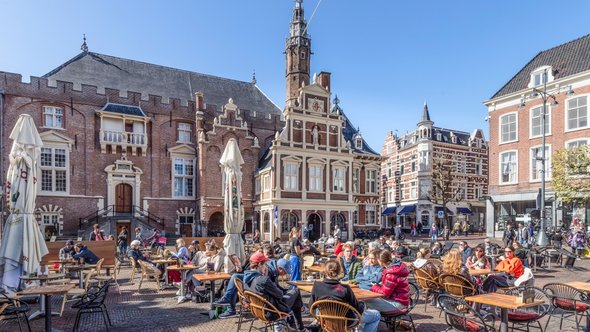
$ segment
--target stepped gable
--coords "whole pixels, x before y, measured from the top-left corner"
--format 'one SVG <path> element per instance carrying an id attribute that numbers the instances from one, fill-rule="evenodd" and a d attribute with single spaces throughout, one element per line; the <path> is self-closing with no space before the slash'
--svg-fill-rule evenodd
<path id="1" fill-rule="evenodd" d="M 90 52 L 82 52 L 75 57 L 43 76 L 51 81 L 58 81 L 73 82 L 75 86 L 83 84 L 96 86 L 99 91 L 108 88 L 123 91 L 132 91 L 141 92 L 143 100 L 147 100 L 148 95 L 161 96 L 164 103 L 169 99 L 179 99 L 184 106 L 189 101 L 193 101 L 195 92 L 199 91 L 203 92 L 207 105 L 215 105 L 218 112 L 230 97 L 242 110 L 246 110 L 265 113 L 280 114 L 281 110 L 253 83 L 240 81 L 157 65 Z"/>
<path id="2" fill-rule="evenodd" d="M 513 93 L 527 88 L 530 81 L 530 74 L 537 68 L 544 66 L 550 66 L 557 72 L 554 72 L 554 79 L 559 79 L 586 71 L 590 70 L 590 34 L 538 53 L 529 63 L 528 63 L 509 81 L 497 92 L 492 97 L 492 99 Z"/>

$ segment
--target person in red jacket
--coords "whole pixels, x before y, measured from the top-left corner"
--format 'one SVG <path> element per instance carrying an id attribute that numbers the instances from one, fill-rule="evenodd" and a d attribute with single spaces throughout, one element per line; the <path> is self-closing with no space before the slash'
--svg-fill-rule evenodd
<path id="1" fill-rule="evenodd" d="M 380 255 L 379 259 L 380 263 L 383 268 L 381 282 L 372 286 L 370 291 L 383 294 L 383 298 L 373 299 L 365 301 L 369 308 L 378 310 L 381 314 L 402 309 L 406 307 L 410 304 L 410 300 L 408 279 L 409 271 L 406 266 L 399 260 L 394 258 L 390 251 L 383 251 Z"/>

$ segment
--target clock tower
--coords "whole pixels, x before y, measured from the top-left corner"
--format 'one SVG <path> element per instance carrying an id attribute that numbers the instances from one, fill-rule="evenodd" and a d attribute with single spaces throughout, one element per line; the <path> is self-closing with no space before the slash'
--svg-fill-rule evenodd
<path id="1" fill-rule="evenodd" d="M 290 24 L 290 34 L 286 41 L 286 47 L 285 51 L 286 57 L 286 106 L 293 106 L 299 94 L 299 88 L 303 85 L 309 85 L 310 71 L 311 41 L 307 32 L 307 23 L 304 19 L 304 10 L 302 4 L 302 0 L 296 0 L 292 20 Z"/>

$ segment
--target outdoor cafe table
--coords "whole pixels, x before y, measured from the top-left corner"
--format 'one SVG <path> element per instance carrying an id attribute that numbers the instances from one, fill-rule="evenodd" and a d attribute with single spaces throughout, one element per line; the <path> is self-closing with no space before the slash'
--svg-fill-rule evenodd
<path id="1" fill-rule="evenodd" d="M 358 301 L 364 301 L 369 299 L 382 298 L 384 294 L 381 294 L 358 288 L 351 285 L 351 288 L 355 296 Z M 293 285 L 302 291 L 306 292 L 311 293 L 313 287 L 314 281 L 288 281 L 287 284 Z"/>
<path id="2" fill-rule="evenodd" d="M 544 304 L 545 302 L 537 300 L 530 303 L 523 303 L 518 301 L 519 298 L 516 296 L 506 294 L 494 293 L 486 293 L 477 295 L 465 297 L 464 300 L 469 302 L 473 302 L 493 306 L 499 307 L 501 309 L 501 313 L 500 332 L 508 332 L 508 309 L 512 309 L 514 310 L 524 308 L 533 307 Z"/>
<path id="3" fill-rule="evenodd" d="M 569 282 L 565 284 L 572 287 L 584 292 L 590 293 L 590 282 L 586 282 L 574 281 L 573 282 Z M 586 314 L 586 326 L 584 330 L 584 331 L 589 332 L 590 330 L 590 316 Z"/>
<path id="4" fill-rule="evenodd" d="M 27 281 L 39 281 L 40 286 L 44 286 L 47 281 L 61 279 L 65 277 L 65 274 L 52 273 L 47 275 L 27 276 L 21 276 L 20 279 Z M 45 315 L 45 300 L 42 296 L 40 303 L 40 309 L 29 316 L 29 321 L 39 316 Z M 53 315 L 59 315 L 59 312 L 52 312 Z"/>
<path id="5" fill-rule="evenodd" d="M 168 271 L 179 271 L 181 275 L 181 283 L 180 294 L 178 298 L 178 303 L 180 303 L 184 301 L 185 293 L 186 275 L 188 271 L 193 270 L 197 268 L 197 266 L 188 264 L 190 265 L 184 265 L 180 266 L 176 265 L 170 265 L 166 267 L 167 272 Z"/>
<path id="6" fill-rule="evenodd" d="M 79 288 L 83 289 L 84 287 L 84 277 L 82 272 L 83 270 L 94 269 L 96 268 L 96 264 L 72 264 L 74 263 L 64 265 L 64 270 L 74 271 L 78 271 L 79 277 Z"/>
<path id="7" fill-rule="evenodd" d="M 151 260 L 151 263 L 156 264 L 163 264 L 165 267 L 166 270 L 170 264 L 174 264 L 178 262 L 177 261 L 176 259 L 154 259 L 156 260 Z M 163 284 L 162 289 L 166 289 L 170 287 L 168 275 L 168 273 L 165 273 L 164 279 L 165 281 L 164 286 Z"/>
<path id="8" fill-rule="evenodd" d="M 226 273 L 214 272 L 216 273 L 207 273 L 193 274 L 194 278 L 201 282 L 209 281 L 211 290 L 210 291 L 210 307 L 212 311 L 214 308 L 215 285 L 215 281 L 218 280 L 229 280 L 231 276 L 230 274 Z"/>
<path id="9" fill-rule="evenodd" d="M 45 332 L 57 331 L 52 329 L 51 312 L 51 295 L 61 295 L 65 294 L 70 290 L 76 286 L 73 284 L 66 284 L 62 285 L 48 285 L 36 287 L 28 288 L 16 294 L 19 295 L 42 295 L 46 304 L 45 307 Z"/>
<path id="10" fill-rule="evenodd" d="M 501 273 L 501 272 L 488 269 L 469 269 L 468 272 L 471 276 L 479 276 L 493 274 Z"/>

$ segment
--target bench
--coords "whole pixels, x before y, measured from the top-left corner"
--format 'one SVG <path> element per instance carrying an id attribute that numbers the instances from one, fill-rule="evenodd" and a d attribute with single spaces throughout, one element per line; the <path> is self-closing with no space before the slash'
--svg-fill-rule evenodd
<path id="1" fill-rule="evenodd" d="M 91 251 L 99 258 L 104 258 L 104 262 L 101 266 L 107 270 L 107 275 L 109 275 L 110 269 L 115 268 L 116 254 L 116 241 L 80 241 Z M 59 250 L 65 246 L 65 242 L 46 242 L 49 253 L 42 258 L 41 263 L 43 265 L 49 265 L 49 261 L 55 261 L 59 260 Z"/>
<path id="2" fill-rule="evenodd" d="M 222 248 L 223 247 L 223 243 L 224 237 L 183 237 L 187 247 L 188 247 L 193 240 L 195 240 L 199 241 L 200 251 L 205 251 L 205 245 L 208 240 L 213 239 L 214 239 L 218 247 Z"/>

